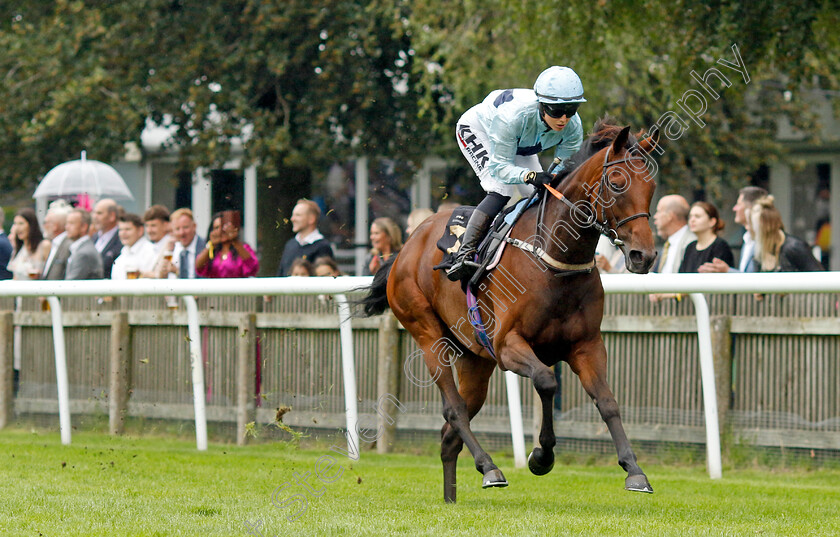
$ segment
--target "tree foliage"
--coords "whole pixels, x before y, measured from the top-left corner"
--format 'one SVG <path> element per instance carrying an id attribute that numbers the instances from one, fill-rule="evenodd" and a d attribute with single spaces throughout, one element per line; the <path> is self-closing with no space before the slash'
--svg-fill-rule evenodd
<path id="1" fill-rule="evenodd" d="M 123 153 L 125 142 L 137 142 L 147 121 L 173 128 L 176 146 L 186 168 L 225 162 L 233 138 L 245 139 L 246 160 L 263 164 L 264 174 L 279 166 L 315 166 L 356 155 L 375 155 L 411 159 L 431 153 L 456 155 L 451 129 L 458 116 L 496 87 L 528 87 L 543 68 L 553 64 L 571 65 L 582 77 L 589 102 L 580 112 L 588 125 L 605 112 L 637 128 L 650 128 L 670 109 L 690 123 L 684 134 L 669 144 L 660 160 L 662 180 L 670 185 L 707 186 L 741 182 L 760 164 L 778 158 L 782 148 L 775 138 L 779 118 L 787 116 L 807 139 L 817 139 L 820 119 L 809 102 L 826 90 L 837 96 L 840 55 L 837 8 L 830 1 L 744 2 L 600 0 L 596 3 L 496 0 L 445 2 L 438 0 L 331 0 L 130 0 L 32 0 L 1 5 L 0 12 L 0 77 L 0 156 L 6 185 L 33 185 L 49 168 L 86 150 L 92 158 L 109 160 Z M 724 70 L 732 84 L 708 101 L 701 128 L 677 107 L 687 91 L 700 89 L 690 72 L 702 74 L 712 66 Z M 749 83 L 715 61 L 734 60 L 731 45 L 736 43 L 749 73 Z"/>
<path id="2" fill-rule="evenodd" d="M 776 139 L 779 118 L 789 118 L 808 141 L 817 141 L 821 119 L 813 115 L 813 101 L 824 90 L 838 90 L 838 36 L 838 12 L 832 2 L 715 2 L 688 0 L 664 3 L 651 0 L 554 3 L 534 0 L 469 2 L 448 10 L 437 0 L 414 2 L 413 24 L 426 30 L 414 43 L 417 55 L 425 61 L 426 110 L 436 110 L 436 125 L 451 125 L 463 111 L 497 87 L 529 87 L 541 69 L 556 64 L 571 66 L 582 76 L 588 102 L 580 111 L 588 125 L 605 112 L 634 127 L 649 129 L 669 110 L 678 113 L 690 126 L 683 135 L 668 143 L 660 160 L 661 180 L 669 187 L 715 188 L 722 184 L 740 184 L 760 165 L 778 158 L 783 148 Z M 712 66 L 724 72 L 732 86 L 713 85 L 721 98 L 706 97 L 708 107 L 701 119 L 703 127 L 691 121 L 677 104 L 689 90 L 702 90 L 690 73 L 704 74 Z M 736 43 L 751 78 L 747 84 L 739 74 L 716 63 L 719 58 L 734 62 L 732 45 Z"/>
<path id="3" fill-rule="evenodd" d="M 187 168 L 225 162 L 233 138 L 245 139 L 246 159 L 270 167 L 314 165 L 354 155 L 390 155 L 409 158 L 423 150 L 426 127 L 415 117 L 416 87 L 406 22 L 398 6 L 384 4 L 365 7 L 351 1 L 171 0 L 136 0 L 125 2 L 59 0 L 55 2 L 27 2 L 4 9 L 0 45 L 9 53 L 0 59 L 0 72 L 6 80 L 1 95 L 4 109 L 0 117 L 0 161 L 4 166 L 8 183 L 33 184 L 38 175 L 87 148 L 91 157 L 107 160 L 123 152 L 123 143 L 138 140 L 147 120 L 174 129 L 175 144 Z"/>

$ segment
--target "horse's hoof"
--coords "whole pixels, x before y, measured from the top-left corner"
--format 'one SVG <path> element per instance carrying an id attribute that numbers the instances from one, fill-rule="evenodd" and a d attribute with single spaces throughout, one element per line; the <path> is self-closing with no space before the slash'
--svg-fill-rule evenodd
<path id="1" fill-rule="evenodd" d="M 625 481 L 625 490 L 631 491 L 648 493 L 652 494 L 653 490 L 648 480 L 644 474 L 639 474 L 641 475 L 628 476 Z"/>
<path id="2" fill-rule="evenodd" d="M 528 466 L 531 473 L 535 475 L 540 476 L 544 475 L 548 473 L 553 469 L 554 465 L 554 460 L 552 460 L 550 464 L 546 466 L 541 465 L 537 462 L 537 458 L 538 458 L 535 454 L 539 448 L 535 448 L 529 455 L 528 460 Z M 541 449 L 539 453 L 542 453 Z"/>
<path id="3" fill-rule="evenodd" d="M 484 474 L 482 488 L 497 487 L 507 487 L 508 483 L 506 479 L 502 473 L 499 469 L 494 469 Z"/>

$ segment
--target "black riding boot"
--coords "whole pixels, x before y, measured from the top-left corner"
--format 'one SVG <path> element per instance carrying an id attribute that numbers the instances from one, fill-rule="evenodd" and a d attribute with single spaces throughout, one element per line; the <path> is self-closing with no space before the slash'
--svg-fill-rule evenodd
<path id="1" fill-rule="evenodd" d="M 446 273 L 450 281 L 458 281 L 473 274 L 479 266 L 473 259 L 477 248 L 485 234 L 492 220 L 491 216 L 477 209 L 476 209 L 471 216 L 461 240 L 461 245 L 456 255 L 456 260 L 452 267 Z"/>

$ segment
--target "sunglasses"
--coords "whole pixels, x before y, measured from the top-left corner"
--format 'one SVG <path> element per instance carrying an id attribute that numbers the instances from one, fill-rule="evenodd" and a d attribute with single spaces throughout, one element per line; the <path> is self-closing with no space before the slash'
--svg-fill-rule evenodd
<path id="1" fill-rule="evenodd" d="M 542 107 L 546 114 L 553 118 L 560 118 L 564 116 L 571 118 L 577 111 L 580 105 L 579 103 L 542 103 Z"/>

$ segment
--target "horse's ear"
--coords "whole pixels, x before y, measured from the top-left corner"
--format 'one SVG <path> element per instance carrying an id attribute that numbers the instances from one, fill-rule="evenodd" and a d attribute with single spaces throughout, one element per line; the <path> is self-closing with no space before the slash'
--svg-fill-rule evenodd
<path id="1" fill-rule="evenodd" d="M 621 130 L 613 142 L 612 147 L 611 153 L 616 154 L 620 153 L 626 144 L 629 138 L 630 126 L 627 126 Z"/>
<path id="2" fill-rule="evenodd" d="M 643 152 L 647 154 L 653 150 L 659 147 L 660 134 L 660 130 L 654 126 L 649 136 L 645 137 L 638 145 Z"/>

